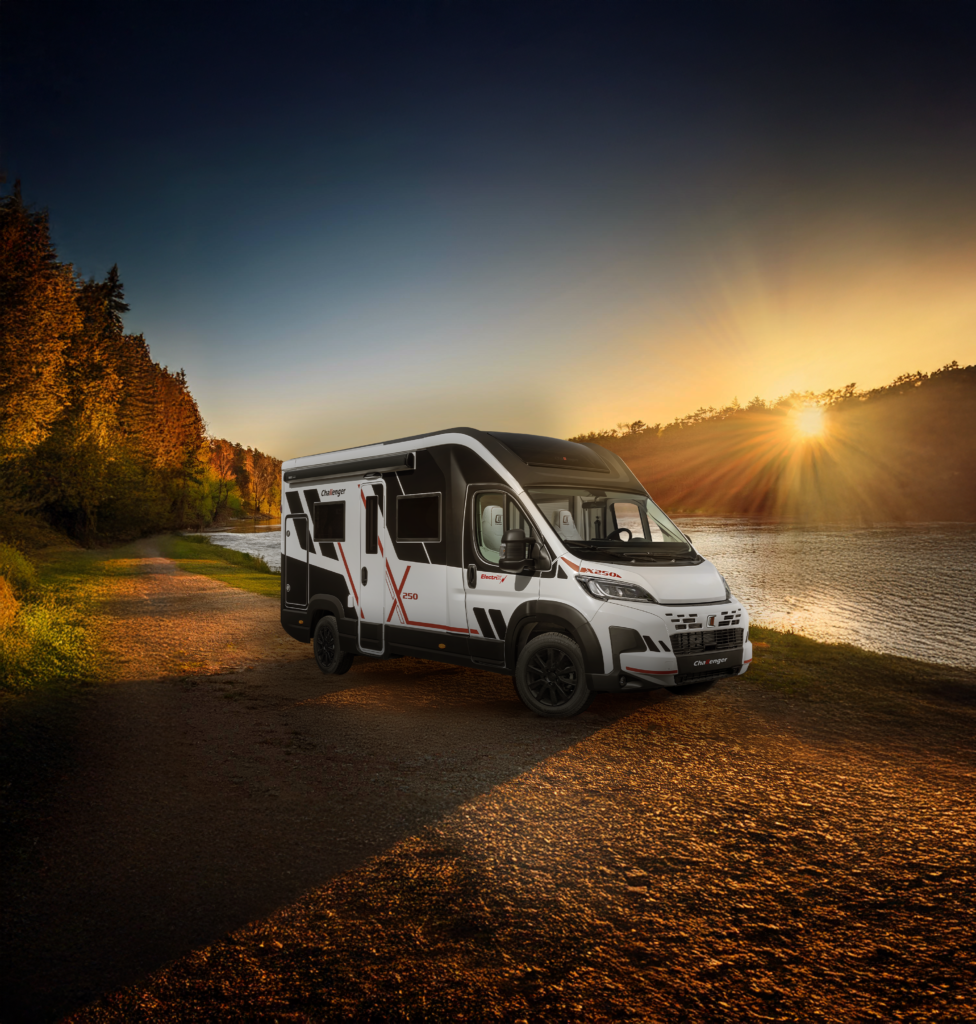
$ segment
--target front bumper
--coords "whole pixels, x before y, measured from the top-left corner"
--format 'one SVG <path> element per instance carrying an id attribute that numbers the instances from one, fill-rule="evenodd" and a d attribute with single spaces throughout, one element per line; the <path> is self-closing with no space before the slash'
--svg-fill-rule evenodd
<path id="1" fill-rule="evenodd" d="M 705 647 L 693 652 L 675 654 L 671 647 L 672 624 L 661 614 L 662 606 L 633 605 L 607 601 L 590 622 L 599 635 L 605 654 L 605 672 L 589 676 L 590 688 L 596 691 L 611 692 L 628 689 L 672 688 L 695 682 L 742 674 L 747 671 L 753 657 L 752 644 L 747 639 L 740 647 L 711 649 Z M 644 649 L 626 650 L 614 655 L 610 639 L 610 626 L 632 629 L 640 636 Z M 711 615 L 721 616 L 728 613 L 729 603 L 713 606 L 689 606 L 688 613 L 696 613 L 704 624 Z M 733 602 L 744 636 L 748 636 L 748 615 L 737 602 Z M 679 609 L 668 606 L 667 611 L 678 615 Z"/>

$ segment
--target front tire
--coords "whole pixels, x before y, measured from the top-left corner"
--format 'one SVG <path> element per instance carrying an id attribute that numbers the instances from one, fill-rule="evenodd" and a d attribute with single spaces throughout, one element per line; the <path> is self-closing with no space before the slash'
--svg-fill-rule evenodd
<path id="1" fill-rule="evenodd" d="M 515 676 L 516 692 L 525 706 L 540 716 L 556 718 L 568 718 L 585 709 L 592 699 L 579 646 L 570 638 L 558 633 L 546 633 L 531 639 L 522 650 L 516 663 Z"/>
<path id="2" fill-rule="evenodd" d="M 340 675 L 346 673 L 353 663 L 353 654 L 342 652 L 340 645 L 340 638 L 335 618 L 331 616 L 325 616 L 317 622 L 313 638 L 313 649 L 316 662 L 321 671 L 328 675 Z"/>

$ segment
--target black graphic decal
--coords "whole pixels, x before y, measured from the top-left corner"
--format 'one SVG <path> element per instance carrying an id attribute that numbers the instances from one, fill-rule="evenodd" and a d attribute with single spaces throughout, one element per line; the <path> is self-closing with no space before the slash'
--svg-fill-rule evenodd
<path id="1" fill-rule="evenodd" d="M 494 625 L 500 639 L 504 640 L 506 636 L 506 625 L 504 617 L 502 613 L 499 609 L 490 609 L 491 620 Z"/>
<path id="2" fill-rule="evenodd" d="M 473 608 L 474 614 L 484 637 L 488 639 L 494 639 L 495 635 L 493 631 L 487 615 L 483 608 Z"/>

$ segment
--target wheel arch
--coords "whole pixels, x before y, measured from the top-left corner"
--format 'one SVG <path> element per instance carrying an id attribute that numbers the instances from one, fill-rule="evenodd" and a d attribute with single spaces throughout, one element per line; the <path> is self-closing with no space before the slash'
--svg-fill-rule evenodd
<path id="1" fill-rule="evenodd" d="M 570 605 L 544 600 L 527 601 L 516 608 L 509 621 L 506 633 L 506 666 L 513 671 L 521 649 L 534 633 L 541 632 L 556 632 L 563 633 L 575 641 L 580 648 L 587 673 L 602 673 L 604 669 L 604 658 L 602 649 L 594 629 L 581 613 Z"/>
<path id="2" fill-rule="evenodd" d="M 336 616 L 337 622 L 341 622 L 344 616 L 344 610 L 340 601 L 334 595 L 319 594 L 312 597 L 309 602 L 310 638 L 314 636 L 314 632 L 319 620 L 326 615 Z"/>

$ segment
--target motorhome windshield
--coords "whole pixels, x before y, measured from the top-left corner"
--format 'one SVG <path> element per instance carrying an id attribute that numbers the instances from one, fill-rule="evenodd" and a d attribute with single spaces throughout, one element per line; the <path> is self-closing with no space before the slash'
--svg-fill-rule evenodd
<path id="1" fill-rule="evenodd" d="M 653 558 L 659 556 L 669 559 L 693 554 L 691 547 L 681 532 L 646 494 L 613 491 L 569 485 L 562 487 L 531 488 L 527 492 L 542 514 L 571 551 L 601 553 L 628 558 Z"/>

